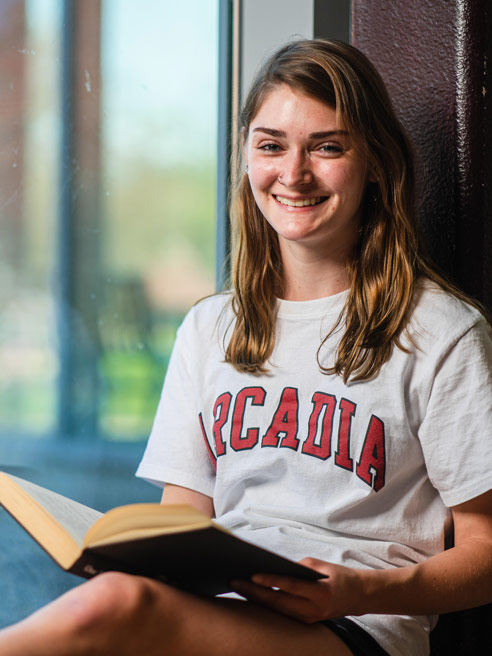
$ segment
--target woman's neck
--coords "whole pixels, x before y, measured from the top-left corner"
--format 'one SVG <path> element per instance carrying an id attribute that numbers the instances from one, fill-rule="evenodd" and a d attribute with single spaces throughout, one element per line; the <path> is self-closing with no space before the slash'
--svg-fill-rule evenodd
<path id="1" fill-rule="evenodd" d="M 283 255 L 282 259 L 284 284 L 281 296 L 284 300 L 298 301 L 313 300 L 337 294 L 349 288 L 350 284 L 350 276 L 347 264 L 348 258 L 326 258 L 308 257 L 301 257 L 291 252 L 288 256 Z"/>

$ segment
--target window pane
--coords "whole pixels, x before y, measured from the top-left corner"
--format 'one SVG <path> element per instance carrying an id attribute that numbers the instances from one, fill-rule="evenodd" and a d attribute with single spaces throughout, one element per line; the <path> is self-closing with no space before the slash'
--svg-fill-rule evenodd
<path id="1" fill-rule="evenodd" d="M 0 78 L 2 105 L 0 116 L 0 298 L 0 432 L 20 431 L 29 435 L 77 434 L 127 440 L 146 438 L 151 425 L 177 325 L 191 304 L 214 289 L 217 56 L 218 0 L 190 0 L 186 3 L 118 0 L 66 3 L 73 9 L 74 35 L 71 42 L 63 3 L 55 0 L 17 0 L 0 6 Z M 69 143 L 71 154 L 62 167 L 62 154 Z M 72 77 L 62 84 L 63 70 L 73 70 Z M 66 63 L 69 56 L 74 58 L 72 69 Z"/>
<path id="2" fill-rule="evenodd" d="M 147 435 L 156 406 L 176 327 L 187 309 L 200 297 L 213 292 L 214 284 L 215 177 L 217 69 L 217 2 L 194 0 L 187 3 L 113 0 L 103 4 L 102 188 L 105 220 L 103 238 L 103 286 L 106 292 L 100 318 L 102 349 L 100 368 L 103 382 L 101 429 L 109 437 L 132 438 Z"/>
<path id="3" fill-rule="evenodd" d="M 102 511 L 129 502 L 158 501 L 161 491 L 133 477 L 137 465 L 153 418 L 177 324 L 194 300 L 213 291 L 214 270 L 215 156 L 218 0 L 158 0 L 0 0 L 0 468 L 50 488 Z M 80 581 L 59 571 L 39 546 L 5 513 L 0 513 L 0 574 L 4 593 L 0 608 L 0 627 L 17 621 Z"/>

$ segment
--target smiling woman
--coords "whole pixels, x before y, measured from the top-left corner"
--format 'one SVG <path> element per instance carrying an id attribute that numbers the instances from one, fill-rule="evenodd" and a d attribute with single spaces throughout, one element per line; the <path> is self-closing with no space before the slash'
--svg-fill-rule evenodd
<path id="1" fill-rule="evenodd" d="M 393 346 L 406 324 L 411 307 L 415 280 L 420 273 L 451 289 L 437 274 L 429 263 L 421 246 L 415 218 L 413 157 L 408 140 L 393 112 L 390 98 L 377 72 L 367 59 L 352 49 L 347 62 L 344 44 L 333 42 L 333 57 L 325 58 L 322 52 L 311 51 L 301 43 L 287 47 L 266 63 L 255 80 L 241 112 L 240 124 L 248 155 L 255 127 L 280 128 L 255 124 L 259 116 L 282 91 L 289 102 L 302 97 L 319 118 L 320 111 L 324 120 L 313 129 L 325 133 L 328 126 L 324 123 L 330 114 L 331 124 L 327 131 L 338 133 L 337 149 L 342 150 L 334 159 L 359 169 L 353 187 L 355 195 L 344 203 L 357 225 L 358 237 L 350 242 L 350 230 L 346 231 L 343 250 L 331 249 L 332 266 L 311 271 L 305 267 L 297 271 L 315 299 L 318 293 L 313 287 L 319 275 L 331 270 L 331 282 L 339 288 L 350 287 L 349 298 L 345 307 L 347 330 L 342 337 L 334 365 L 325 369 L 343 375 L 346 382 L 351 374 L 355 380 L 370 378 L 389 357 Z M 233 203 L 237 232 L 234 277 L 238 320 L 226 353 L 232 363 L 251 371 L 260 370 L 274 347 L 274 313 L 276 298 L 284 296 L 290 273 L 284 269 L 292 259 L 283 260 L 280 242 L 285 243 L 267 222 L 254 196 L 255 184 L 239 174 L 239 184 Z M 326 158 L 306 157 L 297 145 L 287 158 L 294 185 L 321 184 L 306 167 L 308 161 Z M 277 194 L 289 200 L 285 184 L 281 184 L 283 172 L 279 171 L 275 181 Z M 278 113 L 269 120 L 286 120 L 289 105 L 285 109 L 275 108 Z M 329 197 L 310 216 L 322 215 L 322 207 L 335 207 Z M 308 118 L 290 118 L 298 129 Z M 250 271 L 260 270 L 251 287 Z M 278 145 L 266 143 L 268 151 L 277 152 Z M 274 192 L 269 206 L 280 206 Z M 298 190 L 289 199 L 301 197 Z M 263 193 L 263 207 L 269 197 Z M 299 138 L 295 132 L 290 139 Z"/>
<path id="2" fill-rule="evenodd" d="M 302 40 L 288 44 L 273 55 L 259 72 L 240 117 L 247 171 L 238 175 L 231 211 L 235 232 L 231 291 L 206 298 L 194 306 L 180 326 L 149 441 L 137 475 L 164 488 L 162 504 L 191 504 L 239 536 L 307 566 L 323 575 L 314 582 L 259 571 L 248 581 L 230 581 L 230 588 L 243 598 L 204 599 L 156 582 L 120 574 L 98 577 L 1 636 L 0 650 L 9 656 L 28 653 L 30 644 L 55 645 L 49 655 L 73 653 L 107 656 L 112 654 L 261 656 L 311 654 L 327 656 L 427 656 L 436 614 L 492 601 L 492 349 L 491 328 L 477 304 L 439 277 L 419 247 L 414 205 L 412 154 L 379 75 L 361 52 L 343 42 Z M 194 569 L 197 580 L 208 575 Z"/>
<path id="3" fill-rule="evenodd" d="M 340 122 L 336 109 L 317 99 L 297 91 L 286 85 L 270 90 L 244 136 L 244 157 L 247 163 L 251 188 L 256 204 L 278 237 L 283 266 L 284 282 L 280 295 L 287 300 L 306 300 L 340 292 L 348 287 L 349 281 L 346 263 L 356 247 L 361 220 L 361 205 L 368 181 L 367 162 L 357 150 L 354 140 Z M 303 276 L 302 292 L 304 296 L 300 297 L 299 274 Z M 298 267 L 304 265 L 302 275 Z"/>

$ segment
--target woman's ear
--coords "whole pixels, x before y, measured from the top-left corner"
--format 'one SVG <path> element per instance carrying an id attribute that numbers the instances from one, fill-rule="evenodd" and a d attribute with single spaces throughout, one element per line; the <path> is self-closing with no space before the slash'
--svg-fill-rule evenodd
<path id="1" fill-rule="evenodd" d="M 368 176 L 367 181 L 370 183 L 378 183 L 378 177 L 375 171 L 374 166 L 370 163 L 369 162 L 368 169 Z"/>
<path id="2" fill-rule="evenodd" d="M 356 148 L 356 154 L 365 161 L 366 171 L 366 183 L 378 183 L 377 168 L 375 158 L 371 154 L 367 152 L 367 148 L 359 144 Z"/>

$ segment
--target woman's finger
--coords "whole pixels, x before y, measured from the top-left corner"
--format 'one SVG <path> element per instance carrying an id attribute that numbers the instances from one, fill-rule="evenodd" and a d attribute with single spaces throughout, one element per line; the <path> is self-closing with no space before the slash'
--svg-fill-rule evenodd
<path id="1" fill-rule="evenodd" d="M 290 577 L 266 574 L 257 574 L 252 577 L 252 582 L 261 586 L 272 588 L 276 588 L 292 595 L 307 598 L 311 598 L 316 595 L 318 588 L 318 583 Z"/>

